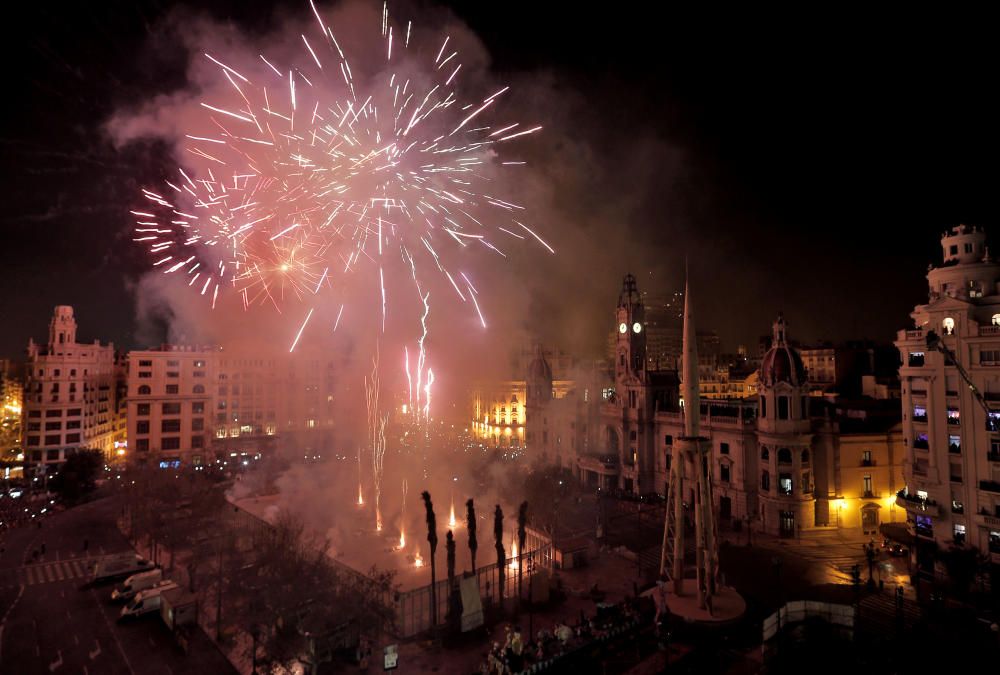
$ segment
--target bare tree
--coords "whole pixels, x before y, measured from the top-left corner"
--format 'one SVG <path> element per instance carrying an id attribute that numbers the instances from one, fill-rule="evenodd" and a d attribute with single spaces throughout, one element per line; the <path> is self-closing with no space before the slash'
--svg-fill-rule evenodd
<path id="1" fill-rule="evenodd" d="M 421 495 L 424 502 L 426 519 L 428 531 L 427 537 L 430 547 L 431 583 L 431 595 L 432 627 L 436 626 L 438 618 L 437 607 L 436 578 L 436 562 L 435 557 L 438 540 L 436 532 L 436 519 L 430 493 L 425 490 Z"/>
<path id="2" fill-rule="evenodd" d="M 477 531 L 477 523 L 474 502 L 471 498 L 466 502 L 467 514 L 467 521 L 468 543 L 471 555 L 472 573 L 475 575 L 477 567 L 476 564 L 476 556 L 478 545 L 476 533 Z"/>
<path id="3" fill-rule="evenodd" d="M 501 606 L 502 607 L 504 595 L 505 577 L 505 567 L 506 563 L 505 554 L 505 550 L 503 544 L 503 521 L 504 517 L 500 505 L 496 505 L 494 515 L 494 524 L 495 546 L 497 557 L 498 588 Z"/>
<path id="4" fill-rule="evenodd" d="M 522 595 L 522 575 L 525 557 L 526 527 L 528 518 L 527 513 L 528 503 L 525 501 L 520 504 L 517 518 L 518 554 L 521 557 L 517 567 L 518 573 L 518 603 L 520 607 Z"/>

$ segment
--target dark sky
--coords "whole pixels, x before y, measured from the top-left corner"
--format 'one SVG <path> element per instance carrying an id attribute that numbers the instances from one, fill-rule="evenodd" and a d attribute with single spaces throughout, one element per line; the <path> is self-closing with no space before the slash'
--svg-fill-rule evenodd
<path id="1" fill-rule="evenodd" d="M 579 115 L 593 155 L 622 161 L 622 149 L 640 138 L 635 160 L 648 163 L 627 205 L 629 225 L 616 234 L 672 264 L 652 282 L 642 269 L 632 269 L 651 290 L 667 290 L 681 281 L 683 253 L 690 255 L 705 326 L 716 328 L 729 348 L 766 332 L 776 311 L 784 310 L 795 334 L 807 340 L 864 337 L 887 341 L 907 322 L 907 311 L 925 297 L 923 273 L 938 256 L 937 234 L 960 221 L 996 228 L 1000 105 L 996 104 L 996 51 L 984 16 L 765 13 L 649 14 L 638 2 L 583 9 L 584 3 L 452 2 L 454 12 L 484 39 L 499 77 L 544 73 L 564 89 L 578 94 L 567 116 Z M 17 21 L 6 21 L 2 43 L 7 83 L 0 136 L 0 188 L 2 195 L 0 261 L 6 279 L 0 301 L 0 355 L 20 356 L 29 336 L 43 338 L 52 305 L 73 304 L 85 339 L 97 337 L 130 347 L 135 340 L 133 288 L 149 262 L 130 241 L 128 211 L 142 182 L 159 176 L 167 150 L 149 144 L 116 151 L 101 130 L 116 108 L 183 84 L 186 55 L 166 44 L 158 28 L 174 3 L 112 1 L 97 3 L 27 3 Z M 308 9 L 308 3 L 285 3 L 284 9 L 244 2 L 220 2 L 206 11 L 256 31 L 283 11 Z M 587 273 L 607 281 L 607 296 L 590 300 L 611 310 L 620 277 L 635 261 L 609 260 Z M 662 196 L 669 196 L 670 214 L 661 210 Z"/>

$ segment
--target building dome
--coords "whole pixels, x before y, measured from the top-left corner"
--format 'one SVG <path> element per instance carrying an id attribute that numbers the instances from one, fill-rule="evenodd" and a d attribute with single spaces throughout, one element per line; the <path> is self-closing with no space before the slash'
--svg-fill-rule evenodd
<path id="1" fill-rule="evenodd" d="M 786 331 L 787 325 L 780 314 L 774 325 L 774 339 L 771 347 L 762 359 L 760 373 L 760 381 L 763 386 L 772 386 L 780 382 L 787 382 L 795 386 L 800 386 L 806 384 L 806 375 L 803 363 L 799 352 L 786 343 Z"/>
<path id="2" fill-rule="evenodd" d="M 527 379 L 531 381 L 546 381 L 551 382 L 552 378 L 552 372 L 551 367 L 545 358 L 542 349 L 540 345 L 536 345 L 534 358 L 529 364 L 527 372 Z"/>

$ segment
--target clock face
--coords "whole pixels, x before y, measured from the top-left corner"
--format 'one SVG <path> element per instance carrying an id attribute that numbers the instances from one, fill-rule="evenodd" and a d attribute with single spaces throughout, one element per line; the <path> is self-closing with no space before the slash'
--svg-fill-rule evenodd
<path id="1" fill-rule="evenodd" d="M 639 322 L 635 322 L 633 325 L 633 331 L 637 334 L 641 332 L 642 328 L 642 326 Z"/>
<path id="2" fill-rule="evenodd" d="M 628 328 L 627 324 L 623 322 L 619 325 L 619 329 L 620 333 L 624 334 L 627 332 Z"/>

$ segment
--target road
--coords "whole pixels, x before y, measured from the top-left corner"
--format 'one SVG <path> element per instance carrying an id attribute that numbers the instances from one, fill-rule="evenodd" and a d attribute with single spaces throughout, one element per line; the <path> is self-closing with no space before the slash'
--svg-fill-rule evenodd
<path id="1" fill-rule="evenodd" d="M 173 637 L 156 614 L 124 625 L 116 621 L 120 607 L 109 602 L 111 586 L 81 589 L 85 581 L 88 558 L 133 551 L 115 526 L 116 506 L 110 497 L 48 516 L 40 526 L 7 531 L 0 555 L 0 673 L 97 673 L 162 674 L 181 673 L 236 673 L 230 664 L 201 630 L 195 632 L 187 656 L 176 647 Z M 35 561 L 31 552 L 41 550 L 44 543 L 45 553 Z"/>

